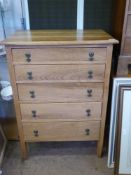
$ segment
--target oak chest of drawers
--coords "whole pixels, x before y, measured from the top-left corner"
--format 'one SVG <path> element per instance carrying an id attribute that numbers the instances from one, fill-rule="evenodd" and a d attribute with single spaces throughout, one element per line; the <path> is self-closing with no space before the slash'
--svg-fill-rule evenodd
<path id="1" fill-rule="evenodd" d="M 102 152 L 105 126 L 107 103 L 108 99 L 109 81 L 111 65 L 113 44 L 118 42 L 102 30 L 73 31 L 44 31 L 34 31 L 18 32 L 13 36 L 3 42 L 6 46 L 10 75 L 13 89 L 15 106 L 22 154 L 22 158 L 26 158 L 27 152 L 26 143 L 30 142 L 45 141 L 92 141 L 90 140 L 98 141 L 98 156 L 101 156 Z"/>

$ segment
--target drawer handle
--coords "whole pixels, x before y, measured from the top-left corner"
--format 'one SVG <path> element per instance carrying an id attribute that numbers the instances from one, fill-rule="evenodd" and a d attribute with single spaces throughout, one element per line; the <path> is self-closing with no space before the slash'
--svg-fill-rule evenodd
<path id="1" fill-rule="evenodd" d="M 35 92 L 33 91 L 28 92 L 30 93 L 30 97 L 33 98 L 35 98 Z"/>
<path id="2" fill-rule="evenodd" d="M 88 71 L 88 79 L 92 79 L 93 77 L 93 71 Z"/>
<path id="3" fill-rule="evenodd" d="M 94 59 L 94 52 L 90 52 L 89 55 L 89 61 L 93 61 Z"/>
<path id="4" fill-rule="evenodd" d="M 32 117 L 35 118 L 37 117 L 37 113 L 34 109 L 32 112 Z"/>
<path id="5" fill-rule="evenodd" d="M 28 78 L 30 80 L 34 79 L 33 78 L 32 72 L 27 72 Z"/>
<path id="6" fill-rule="evenodd" d="M 91 110 L 89 109 L 86 110 L 87 116 L 88 117 L 92 116 L 91 115 Z"/>
<path id="7" fill-rule="evenodd" d="M 88 89 L 87 92 L 88 97 L 92 97 L 92 89 Z"/>
<path id="8" fill-rule="evenodd" d="M 35 137 L 38 137 L 39 135 L 39 134 L 38 130 L 34 130 L 33 132 Z"/>
<path id="9" fill-rule="evenodd" d="M 85 129 L 85 131 L 86 135 L 90 135 L 90 129 Z"/>
<path id="10" fill-rule="evenodd" d="M 31 62 L 31 54 L 30 53 L 26 53 L 25 55 L 26 59 L 27 62 Z"/>

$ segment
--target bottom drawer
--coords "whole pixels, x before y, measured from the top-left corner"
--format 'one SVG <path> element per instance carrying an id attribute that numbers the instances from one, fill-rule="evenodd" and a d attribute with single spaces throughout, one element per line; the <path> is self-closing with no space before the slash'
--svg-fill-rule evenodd
<path id="1" fill-rule="evenodd" d="M 23 127 L 25 140 L 28 141 L 79 141 L 94 140 L 98 140 L 99 138 L 100 122 L 98 121 L 93 121 L 87 122 L 83 121 L 85 122 L 53 122 L 33 123 L 23 122 Z"/>

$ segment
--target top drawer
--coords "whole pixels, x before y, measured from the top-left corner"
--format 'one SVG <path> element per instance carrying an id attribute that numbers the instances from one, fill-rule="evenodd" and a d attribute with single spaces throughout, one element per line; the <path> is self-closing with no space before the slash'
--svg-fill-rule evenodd
<path id="1" fill-rule="evenodd" d="M 52 47 L 52 48 L 30 49 L 12 49 L 13 58 L 13 62 L 16 64 L 55 64 L 62 64 L 69 63 L 69 64 L 83 61 L 84 62 L 101 62 L 101 63 L 105 62 L 106 58 L 106 48 L 89 48 L 71 47 L 64 47 L 66 48 L 58 47 L 56 48 Z"/>

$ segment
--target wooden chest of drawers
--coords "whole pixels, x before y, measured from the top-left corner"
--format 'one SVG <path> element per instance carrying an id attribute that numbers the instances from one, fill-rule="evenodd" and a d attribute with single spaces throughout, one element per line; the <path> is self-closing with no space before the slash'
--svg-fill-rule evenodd
<path id="1" fill-rule="evenodd" d="M 101 156 L 103 145 L 104 134 L 108 96 L 110 71 L 111 67 L 112 52 L 113 44 L 118 42 L 109 35 L 103 31 L 99 30 L 91 30 L 87 31 L 36 31 L 18 32 L 10 38 L 4 41 L 6 47 L 10 73 L 13 90 L 20 140 L 21 145 L 22 157 L 26 158 L 27 153 L 26 142 L 47 141 L 88 141 L 93 140 L 98 141 L 98 156 Z"/>

